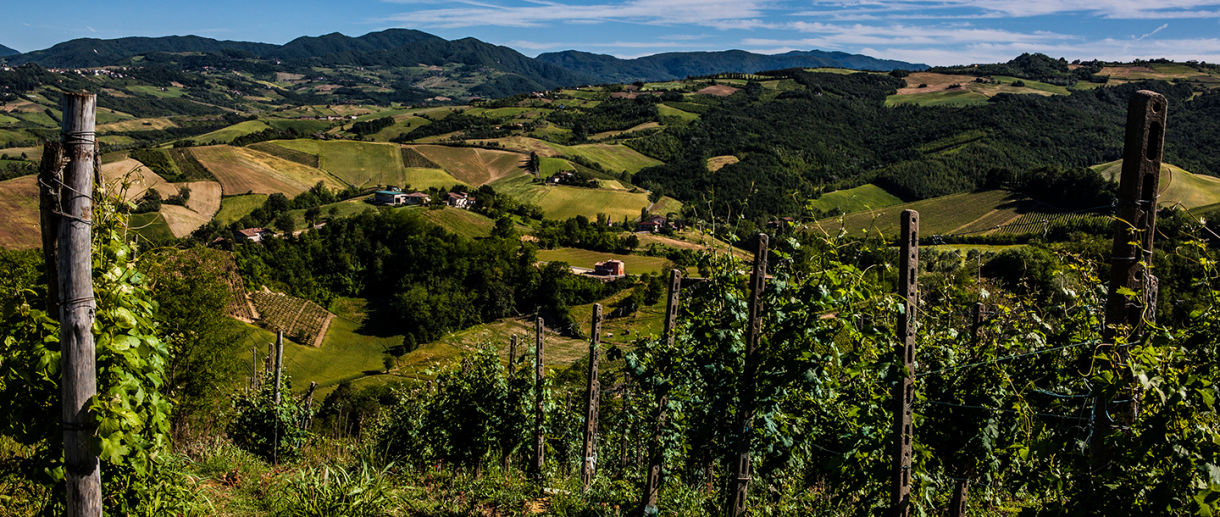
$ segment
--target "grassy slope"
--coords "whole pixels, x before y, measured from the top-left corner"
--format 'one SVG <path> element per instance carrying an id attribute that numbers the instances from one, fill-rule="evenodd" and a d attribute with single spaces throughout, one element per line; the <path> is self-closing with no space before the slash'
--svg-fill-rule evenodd
<path id="1" fill-rule="evenodd" d="M 1158 201 L 1161 206 L 1181 205 L 1189 209 L 1220 203 L 1220 178 L 1193 174 L 1176 166 L 1168 164 L 1162 164 L 1160 179 L 1160 197 Z M 1117 181 L 1121 174 L 1122 160 L 1092 166 L 1092 168 L 1113 181 Z"/>
<path id="2" fill-rule="evenodd" d="M 506 149 L 527 153 L 532 151 L 543 157 L 570 156 L 581 156 L 601 164 L 606 169 L 613 172 L 625 170 L 634 174 L 643 168 L 661 164 L 661 162 L 622 145 L 598 144 L 590 144 L 571 146 L 566 146 L 526 137 L 517 136 L 494 140 Z"/>
<path id="3" fill-rule="evenodd" d="M 825 211 L 838 208 L 844 213 L 850 213 L 886 207 L 901 204 L 903 200 L 872 184 L 867 184 L 856 188 L 832 192 L 824 195 L 810 203 L 814 208 Z"/>
<path id="4" fill-rule="evenodd" d="M 822 219 L 815 224 L 825 230 L 833 232 L 838 231 L 840 224 L 852 235 L 860 235 L 862 230 L 877 231 L 890 237 L 898 232 L 901 211 L 912 208 L 921 214 L 921 235 L 949 234 L 967 232 L 984 231 L 994 226 L 1011 222 L 1026 214 L 1035 212 L 1038 204 L 1019 194 L 1001 190 L 988 191 L 951 195 L 852 214 L 842 217 Z"/>
<path id="5" fill-rule="evenodd" d="M 306 139 L 274 141 L 276 145 L 320 156 L 320 168 L 340 178 L 346 182 L 358 186 L 400 183 L 405 172 L 402 162 L 400 147 L 396 144 L 344 141 L 323 141 Z"/>
<path id="6" fill-rule="evenodd" d="M 234 139 L 246 135 L 262 131 L 271 128 L 267 124 L 261 121 L 255 120 L 253 121 L 246 121 L 215 131 L 201 135 L 191 139 L 197 142 L 204 143 L 209 143 L 213 141 L 220 143 L 230 143 Z"/>
<path id="7" fill-rule="evenodd" d="M 176 238 L 165 218 L 160 212 L 150 212 L 152 213 L 136 214 L 132 215 L 129 221 L 129 228 L 133 231 L 147 239 L 156 242 L 167 242 Z"/>
<path id="8" fill-rule="evenodd" d="M 495 225 L 495 221 L 483 215 L 466 210 L 454 208 L 445 208 L 440 210 L 422 209 L 416 209 L 421 216 L 450 232 L 469 238 L 480 238 L 489 236 Z M 517 227 L 518 234 L 530 229 L 524 227 Z"/>
<path id="9" fill-rule="evenodd" d="M 221 203 L 221 207 L 214 218 L 220 225 L 225 226 L 239 220 L 261 206 L 267 199 L 269 195 L 261 194 L 253 194 L 230 197 L 222 199 Z"/>
<path id="10" fill-rule="evenodd" d="M 669 261 L 663 257 L 651 257 L 639 255 L 623 255 L 572 248 L 563 248 L 552 250 L 539 250 L 538 259 L 545 262 L 558 261 L 566 262 L 569 266 L 592 269 L 595 263 L 610 260 L 620 260 L 625 263 L 628 274 L 635 275 L 646 273 L 660 273 Z"/>
<path id="11" fill-rule="evenodd" d="M 36 248 L 41 246 L 39 214 L 38 189 L 35 176 L 31 175 L 0 182 L 0 211 L 6 221 L 0 228 L 0 247 L 12 249 L 21 249 Z"/>
<path id="12" fill-rule="evenodd" d="M 494 183 L 496 190 L 521 201 L 540 205 L 549 219 L 567 219 L 581 214 L 593 220 L 599 212 L 607 214 L 615 221 L 638 218 L 641 209 L 650 205 L 646 194 L 619 190 L 591 189 L 563 186 L 549 186 L 533 183 L 529 176 L 521 176 Z"/>
<path id="13" fill-rule="evenodd" d="M 889 96 L 884 104 L 891 106 L 905 104 L 916 104 L 924 106 L 958 106 L 985 105 L 988 99 L 987 95 L 967 90 L 956 90 L 952 91 L 945 91 Z"/>
<path id="14" fill-rule="evenodd" d="M 193 153 L 196 157 L 220 182 L 226 195 L 240 195 L 248 192 L 268 194 L 278 192 L 282 192 L 291 197 L 311 187 L 320 181 L 331 188 L 343 188 L 343 184 L 332 176 L 320 170 L 276 157 L 248 148 L 220 145 L 194 148 Z"/>
<path id="15" fill-rule="evenodd" d="M 685 111 L 663 104 L 659 104 L 658 108 L 661 116 L 676 116 L 688 121 L 692 121 L 699 118 L 698 114 Z"/>

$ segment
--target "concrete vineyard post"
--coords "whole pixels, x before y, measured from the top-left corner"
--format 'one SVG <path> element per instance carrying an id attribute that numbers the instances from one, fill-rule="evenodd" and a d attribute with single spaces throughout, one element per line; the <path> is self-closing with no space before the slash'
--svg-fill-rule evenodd
<path id="1" fill-rule="evenodd" d="M 602 304 L 594 304 L 591 326 L 591 334 L 589 358 L 589 377 L 587 387 L 586 413 L 583 443 L 582 482 L 586 491 L 589 487 L 594 477 L 596 466 L 596 454 L 595 447 L 598 419 L 600 384 L 598 378 L 599 349 L 602 324 Z"/>
<path id="2" fill-rule="evenodd" d="M 901 220 L 900 255 L 898 289 L 904 304 L 904 313 L 898 316 L 898 337 L 902 343 L 901 356 L 903 375 L 895 384 L 893 400 L 894 428 L 893 464 L 891 472 L 891 517 L 910 517 L 912 508 L 910 497 L 912 473 L 914 375 L 913 368 L 917 326 L 919 234 L 919 213 L 909 209 L 903 211 Z"/>
<path id="3" fill-rule="evenodd" d="M 654 515 L 658 512 L 657 501 L 664 452 L 661 445 L 661 434 L 663 430 L 666 413 L 667 397 L 663 390 L 658 396 L 655 427 L 648 448 L 649 462 L 640 510 L 641 515 Z M 674 345 L 677 314 L 679 307 L 682 276 L 678 268 L 671 271 L 662 339 L 670 346 Z"/>
<path id="4" fill-rule="evenodd" d="M 769 239 L 766 234 L 759 234 L 752 276 L 750 282 L 750 290 L 748 330 L 740 396 L 741 403 L 736 454 L 736 471 L 731 492 L 731 517 L 741 516 L 746 514 L 748 490 L 751 479 L 751 470 L 752 426 L 755 408 L 755 380 L 757 364 L 756 355 L 761 332 L 762 296 L 766 279 Z"/>
<path id="5" fill-rule="evenodd" d="M 1118 196 L 1117 217 L 1111 255 L 1111 272 L 1106 304 L 1104 341 L 1113 344 L 1119 330 L 1124 327 L 1132 330 L 1128 338 L 1134 340 L 1143 327 L 1143 320 L 1149 316 L 1149 301 L 1155 303 L 1156 295 L 1148 296 L 1157 288 L 1157 282 L 1149 273 L 1154 243 L 1157 203 L 1168 103 L 1163 95 L 1150 91 L 1142 90 L 1135 93 L 1129 101 L 1123 160 Z M 1121 413 L 1109 411 L 1109 401 L 1100 396 L 1094 398 L 1094 416 L 1095 428 L 1090 445 L 1091 472 L 1097 474 L 1107 469 L 1109 462 L 1106 440 L 1114 428 L 1111 414 L 1133 415 L 1137 409 L 1138 396 Z M 1138 293 L 1137 298 L 1122 294 L 1120 290 Z"/>
<path id="6" fill-rule="evenodd" d="M 534 473 L 537 480 L 542 481 L 545 461 L 544 409 L 544 325 L 543 318 L 539 317 L 536 320 L 536 368 L 535 391 L 535 416 L 536 420 L 535 433 L 535 458 Z"/>

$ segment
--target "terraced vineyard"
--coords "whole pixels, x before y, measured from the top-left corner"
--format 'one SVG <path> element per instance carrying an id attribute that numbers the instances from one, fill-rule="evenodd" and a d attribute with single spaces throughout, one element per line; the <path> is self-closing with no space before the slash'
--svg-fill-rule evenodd
<path id="1" fill-rule="evenodd" d="M 251 294 L 251 299 L 259 313 L 261 324 L 271 330 L 281 330 L 290 339 L 302 345 L 318 347 L 320 346 L 333 315 L 313 302 L 279 293 L 260 291 Z"/>
<path id="2" fill-rule="evenodd" d="M 1026 213 L 1012 222 L 996 228 L 993 233 L 1017 234 L 1044 233 L 1060 227 L 1077 228 L 1088 226 L 1109 224 L 1110 216 L 1099 213 L 1035 213 Z"/>
<path id="3" fill-rule="evenodd" d="M 250 302 L 246 294 L 246 290 L 244 282 L 238 271 L 236 264 L 229 255 L 230 259 L 224 269 L 224 274 L 226 283 L 229 287 L 229 298 L 227 311 L 229 315 L 242 321 L 251 322 L 255 321 L 255 316 L 251 307 Z"/>
<path id="4" fill-rule="evenodd" d="M 440 165 L 425 157 L 413 148 L 407 147 L 403 147 L 401 151 L 404 165 L 409 168 L 443 169 Z"/>

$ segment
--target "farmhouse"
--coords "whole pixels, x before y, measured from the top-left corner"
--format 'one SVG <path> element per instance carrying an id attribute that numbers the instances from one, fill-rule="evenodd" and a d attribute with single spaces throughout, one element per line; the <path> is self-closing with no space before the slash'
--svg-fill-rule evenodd
<path id="1" fill-rule="evenodd" d="M 414 192 L 410 193 L 390 190 L 384 190 L 375 192 L 372 202 L 379 205 L 393 206 L 416 205 L 425 205 L 429 203 L 430 197 L 426 194 L 419 192 Z"/>
<path id="2" fill-rule="evenodd" d="M 464 192 L 450 192 L 445 194 L 443 202 L 449 206 L 457 208 L 468 208 L 473 205 L 474 199 Z"/>
<path id="3" fill-rule="evenodd" d="M 646 231 L 654 233 L 664 228 L 667 223 L 666 217 L 654 215 L 647 218 L 637 224 L 637 231 Z"/>
<path id="4" fill-rule="evenodd" d="M 625 269 L 625 262 L 618 260 L 611 260 L 603 262 L 597 262 L 595 265 L 595 274 L 606 276 L 622 276 L 626 274 Z"/>
<path id="5" fill-rule="evenodd" d="M 250 228 L 239 230 L 235 235 L 235 239 L 239 242 L 249 242 L 260 243 L 274 235 L 274 232 L 269 229 L 261 228 Z"/>

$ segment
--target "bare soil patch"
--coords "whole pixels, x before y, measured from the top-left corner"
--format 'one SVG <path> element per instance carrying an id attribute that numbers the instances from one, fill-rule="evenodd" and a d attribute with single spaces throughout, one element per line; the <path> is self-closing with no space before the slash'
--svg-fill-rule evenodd
<path id="1" fill-rule="evenodd" d="M 707 164 L 708 171 L 714 172 L 728 165 L 736 163 L 740 161 L 736 156 L 728 155 L 723 156 L 719 156 L 708 159 Z"/>
<path id="2" fill-rule="evenodd" d="M 906 79 L 908 86 L 898 90 L 897 94 L 901 95 L 932 92 L 949 90 L 949 86 L 955 84 L 966 85 L 974 80 L 975 76 L 945 74 L 922 72 L 911 73 Z M 928 86 L 920 89 L 919 84 L 926 84 Z"/>
<path id="3" fill-rule="evenodd" d="M 725 85 L 713 85 L 695 92 L 695 94 L 700 95 L 729 96 L 741 89 Z"/>

